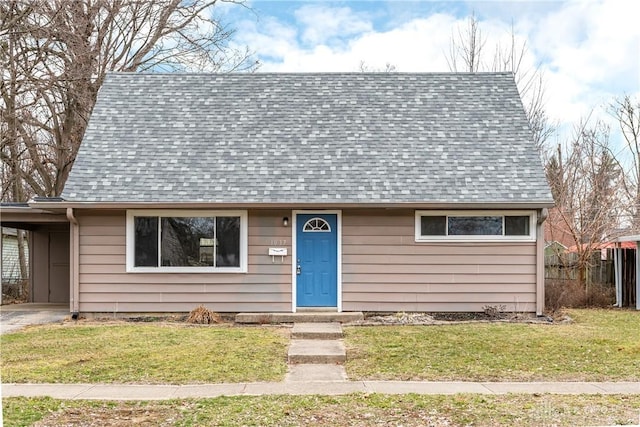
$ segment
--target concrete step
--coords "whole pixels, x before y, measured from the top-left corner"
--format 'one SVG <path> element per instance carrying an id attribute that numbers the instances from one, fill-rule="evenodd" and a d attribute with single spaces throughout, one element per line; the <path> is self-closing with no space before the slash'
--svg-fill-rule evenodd
<path id="1" fill-rule="evenodd" d="M 307 383 L 313 381 L 325 381 L 329 382 L 334 381 L 347 381 L 347 376 L 344 366 L 335 364 L 291 364 L 285 378 L 285 382 L 296 382 Z"/>
<path id="2" fill-rule="evenodd" d="M 343 333 L 341 324 L 336 322 L 329 323 L 294 323 L 291 333 L 291 339 L 325 340 L 340 339 L 343 337 Z"/>
<path id="3" fill-rule="evenodd" d="M 236 323 L 262 324 L 279 323 L 292 323 L 301 322 L 305 323 L 318 322 L 334 322 L 345 323 L 363 320 L 363 312 L 298 312 L 296 313 L 238 313 L 235 318 Z"/>
<path id="4" fill-rule="evenodd" d="M 288 362 L 292 364 L 343 364 L 346 360 L 346 350 L 342 341 L 338 340 L 292 340 L 288 352 Z"/>

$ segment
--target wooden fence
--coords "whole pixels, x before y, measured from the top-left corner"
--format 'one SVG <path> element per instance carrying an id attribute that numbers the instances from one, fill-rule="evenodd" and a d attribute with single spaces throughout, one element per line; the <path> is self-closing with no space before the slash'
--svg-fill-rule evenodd
<path id="1" fill-rule="evenodd" d="M 587 285 L 596 284 L 615 287 L 614 256 L 613 249 L 606 249 L 607 252 L 595 251 L 586 266 L 584 276 Z M 545 279 L 554 280 L 578 280 L 580 276 L 578 262 L 578 255 L 575 253 L 564 253 L 557 255 L 545 255 Z M 635 249 L 621 249 L 621 259 L 622 273 L 621 277 L 622 289 L 622 307 L 635 306 L 636 297 L 635 293 L 636 272 Z"/>
<path id="2" fill-rule="evenodd" d="M 545 279 L 560 280 L 578 280 L 580 275 L 578 263 L 578 253 L 563 253 L 545 256 Z M 603 260 L 600 251 L 594 252 L 586 266 L 584 274 L 587 283 L 615 285 L 613 255 L 612 251 L 607 250 L 607 258 Z"/>

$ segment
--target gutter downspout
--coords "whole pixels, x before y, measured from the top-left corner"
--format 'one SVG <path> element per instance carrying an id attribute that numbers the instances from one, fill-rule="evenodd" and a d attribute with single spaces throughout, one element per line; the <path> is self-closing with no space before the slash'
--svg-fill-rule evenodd
<path id="1" fill-rule="evenodd" d="M 536 316 L 542 316 L 544 311 L 545 295 L 545 268 L 544 245 L 544 228 L 543 224 L 548 216 L 548 209 L 544 208 L 544 209 L 539 210 L 536 226 Z"/>
<path id="2" fill-rule="evenodd" d="M 79 223 L 74 215 L 73 208 L 67 208 L 66 213 L 67 219 L 71 222 L 70 245 L 70 306 L 72 314 L 72 319 L 77 320 L 79 313 Z"/>

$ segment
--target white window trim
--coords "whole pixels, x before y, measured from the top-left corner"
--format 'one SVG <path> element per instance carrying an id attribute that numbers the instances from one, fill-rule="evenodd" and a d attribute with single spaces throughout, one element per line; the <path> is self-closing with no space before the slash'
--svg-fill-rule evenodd
<path id="1" fill-rule="evenodd" d="M 415 241 L 418 242 L 536 242 L 536 223 L 537 219 L 535 210 L 521 210 L 517 211 L 501 210 L 476 210 L 456 211 L 448 210 L 444 211 L 440 210 L 417 210 L 415 213 Z M 459 216 L 529 216 L 530 220 L 529 227 L 529 235 L 523 236 L 489 236 L 485 235 L 427 236 L 421 235 L 421 216 L 445 216 L 450 217 Z"/>
<path id="2" fill-rule="evenodd" d="M 247 211 L 205 210 L 127 210 L 126 221 L 126 271 L 130 273 L 246 273 L 248 270 L 248 218 Z M 135 257 L 135 243 L 134 216 L 165 217 L 204 217 L 233 216 L 240 217 L 240 267 L 168 267 L 164 266 L 152 267 L 135 267 L 134 263 Z"/>
<path id="3" fill-rule="evenodd" d="M 302 230 L 304 232 L 313 232 L 311 233 L 326 232 L 330 233 L 332 232 L 331 227 L 328 222 L 327 222 L 323 219 L 319 217 L 315 217 L 310 219 L 303 225 Z M 323 222 L 329 228 L 327 229 L 314 229 L 306 230 L 307 225 L 311 223 L 310 222 L 315 220 L 319 220 Z"/>

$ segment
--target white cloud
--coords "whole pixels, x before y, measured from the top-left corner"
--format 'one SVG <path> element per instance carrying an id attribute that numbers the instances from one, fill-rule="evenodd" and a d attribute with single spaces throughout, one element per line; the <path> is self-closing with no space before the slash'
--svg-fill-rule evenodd
<path id="1" fill-rule="evenodd" d="M 637 18 L 640 14 L 640 3 L 606 0 L 595 2 L 569 3 L 561 9 L 550 14 L 540 21 L 537 29 L 529 35 L 537 53 L 547 60 L 545 77 L 550 101 L 546 106 L 550 115 L 564 122 L 576 122 L 596 108 L 596 118 L 608 119 L 601 107 L 615 97 L 626 93 L 640 93 L 640 28 L 637 23 Z"/>
<path id="2" fill-rule="evenodd" d="M 485 59 L 492 61 L 494 47 L 498 42 L 503 48 L 509 45 L 512 25 L 515 30 L 517 46 L 527 45 L 528 51 L 523 64 L 525 70 L 541 64 L 546 84 L 547 111 L 552 120 L 563 122 L 575 122 L 613 97 L 625 93 L 640 93 L 640 26 L 636 23 L 640 12 L 640 1 L 597 0 L 581 2 L 553 2 L 546 11 L 543 4 L 535 3 L 535 13 L 526 13 L 527 8 L 522 6 L 523 14 L 510 19 L 500 15 L 483 15 L 480 23 L 485 43 Z M 432 72 L 449 70 L 446 59 L 452 36 L 458 27 L 464 31 L 467 19 L 446 13 L 409 17 L 391 29 L 377 30 L 372 13 L 355 12 L 347 7 L 331 7 L 322 3 L 301 3 L 292 14 L 293 21 L 279 21 L 275 18 L 260 18 L 259 22 L 244 22 L 239 28 L 237 41 L 246 44 L 262 58 L 262 71 L 296 72 L 317 71 L 357 71 L 361 61 L 374 68 L 383 68 L 388 63 L 395 65 L 400 72 Z M 518 13 L 516 6 L 509 10 Z"/>
<path id="3" fill-rule="evenodd" d="M 281 61 L 286 57 L 299 50 L 297 39 L 297 29 L 293 26 L 282 23 L 276 19 L 271 17 L 266 17 L 256 21 L 244 21 L 238 27 L 238 31 L 239 37 L 236 38 L 236 43 L 245 44 L 262 58 L 267 58 L 267 62 L 276 61 Z"/>
<path id="4" fill-rule="evenodd" d="M 343 38 L 372 30 L 372 23 L 363 16 L 356 14 L 350 9 L 346 7 L 333 8 L 331 7 L 324 7 L 317 4 L 305 5 L 296 10 L 294 14 L 299 25 L 304 29 L 302 33 L 302 42 L 313 45 L 324 44 L 336 37 Z"/>
<path id="5" fill-rule="evenodd" d="M 386 63 L 396 65 L 400 71 L 448 71 L 443 49 L 450 37 L 451 25 L 456 21 L 450 16 L 437 14 L 424 19 L 415 19 L 390 31 L 378 32 L 371 30 L 373 23 L 360 20 L 357 26 L 361 31 L 342 44 L 322 43 L 308 47 L 298 39 L 301 33 L 305 39 L 309 39 L 308 27 L 302 27 L 296 32 L 296 27 L 270 21 L 266 25 L 244 24 L 239 32 L 241 42 L 248 45 L 265 59 L 261 71 L 279 71 L 300 72 L 323 71 L 357 71 L 361 61 L 375 68 L 384 68 Z M 316 25 L 311 33 L 316 34 L 320 26 Z M 336 33 L 327 32 L 328 37 L 334 37 Z"/>
<path id="6" fill-rule="evenodd" d="M 447 71 L 447 65 L 443 49 L 450 36 L 450 29 L 454 19 L 447 15 L 436 14 L 424 19 L 415 19 L 387 32 L 371 32 L 363 35 L 359 38 L 352 41 L 349 47 L 353 56 L 376 68 L 383 68 L 386 63 L 394 64 L 401 72 Z"/>

